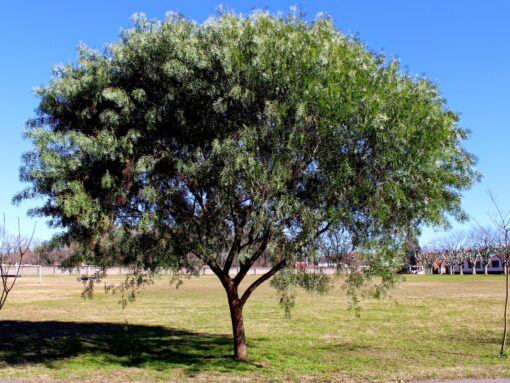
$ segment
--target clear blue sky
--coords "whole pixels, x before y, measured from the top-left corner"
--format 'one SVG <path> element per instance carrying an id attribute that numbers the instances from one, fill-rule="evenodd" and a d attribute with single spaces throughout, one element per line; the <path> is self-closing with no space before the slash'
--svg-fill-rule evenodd
<path id="1" fill-rule="evenodd" d="M 503 209 L 510 209 L 510 178 L 507 171 L 510 148 L 510 22 L 510 1 L 427 0 L 349 1 L 311 1 L 305 2 L 255 0 L 251 1 L 225 1 L 223 6 L 247 14 L 252 8 L 266 8 L 273 12 L 288 12 L 290 6 L 301 5 L 310 18 L 319 12 L 329 13 L 342 33 L 357 34 L 372 50 L 383 51 L 390 56 L 398 56 L 409 73 L 424 74 L 438 84 L 450 108 L 461 113 L 461 125 L 473 132 L 465 147 L 479 157 L 478 169 L 485 175 L 483 181 L 465 194 L 464 209 L 481 223 L 489 223 L 487 213 L 493 210 L 486 192 L 491 187 Z M 21 0 L 3 2 L 0 29 L 0 133 L 0 171 L 2 176 L 0 191 L 0 212 L 6 212 L 8 226 L 13 232 L 17 217 L 22 219 L 22 231 L 29 233 L 33 223 L 26 215 L 26 210 L 39 202 L 27 202 L 16 208 L 10 202 L 13 195 L 24 187 L 17 178 L 21 154 L 31 146 L 21 138 L 25 120 L 33 115 L 38 101 L 32 94 L 32 87 L 48 83 L 51 65 L 75 61 L 77 44 L 82 41 L 91 47 L 101 49 L 105 43 L 117 40 L 121 27 L 130 27 L 130 15 L 142 11 L 150 18 L 163 18 L 166 11 L 174 10 L 200 22 L 213 14 L 220 1 L 149 1 L 121 0 L 114 1 Z M 48 239 L 52 233 L 43 220 L 39 220 L 36 235 L 40 239 Z M 424 243 L 443 234 L 426 228 L 420 241 Z"/>

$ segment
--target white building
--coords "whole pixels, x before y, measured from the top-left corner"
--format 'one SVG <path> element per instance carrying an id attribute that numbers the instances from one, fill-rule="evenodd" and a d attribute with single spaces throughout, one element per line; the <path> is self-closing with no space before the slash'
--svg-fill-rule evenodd
<path id="1" fill-rule="evenodd" d="M 464 261 L 463 268 L 463 274 L 473 274 L 473 265 L 475 268 L 475 274 L 484 274 L 485 272 L 483 263 L 478 259 L 474 264 L 466 260 Z M 504 272 L 503 262 L 501 260 L 498 256 L 493 256 L 490 261 L 488 265 L 487 272 L 490 274 L 500 274 Z M 454 273 L 460 273 L 460 265 L 454 265 L 454 270 L 453 268 Z"/>

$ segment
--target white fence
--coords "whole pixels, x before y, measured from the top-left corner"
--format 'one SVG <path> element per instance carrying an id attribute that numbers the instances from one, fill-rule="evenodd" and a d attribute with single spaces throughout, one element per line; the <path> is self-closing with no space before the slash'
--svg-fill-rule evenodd
<path id="1" fill-rule="evenodd" d="M 87 265 L 73 268 L 72 270 L 67 269 L 63 269 L 58 266 L 23 265 L 20 265 L 20 276 L 41 275 L 90 275 L 101 270 L 100 268 L 91 265 Z M 110 267 L 107 272 L 109 274 L 114 275 L 129 274 L 129 268 L 119 267 Z M 18 265 L 2 265 L 11 274 L 16 272 Z"/>
<path id="2" fill-rule="evenodd" d="M 58 275 L 91 275 L 100 271 L 99 267 L 91 265 L 87 265 L 73 268 L 72 270 L 67 269 L 63 269 L 58 266 L 23 265 L 20 266 L 20 276 L 27 276 Z M 130 269 L 123 267 L 111 267 L 107 269 L 107 275 L 125 275 L 130 273 Z M 331 267 L 307 267 L 306 270 L 313 271 L 320 271 L 330 275 L 335 274 L 337 268 Z M 253 267 L 249 270 L 248 275 L 261 275 L 266 273 L 272 269 L 269 267 Z M 208 267 L 203 267 L 200 271 L 200 275 L 214 275 L 213 271 Z M 234 275 L 239 272 L 239 267 L 232 267 L 229 273 Z M 17 269 L 17 265 L 10 265 L 9 273 L 15 273 Z M 160 274 L 171 274 L 172 270 L 163 270 Z M 4 265 L 7 271 L 8 265 Z"/>

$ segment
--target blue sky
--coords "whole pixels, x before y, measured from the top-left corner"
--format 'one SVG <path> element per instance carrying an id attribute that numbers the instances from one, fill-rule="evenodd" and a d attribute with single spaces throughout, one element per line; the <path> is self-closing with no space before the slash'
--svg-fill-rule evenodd
<path id="1" fill-rule="evenodd" d="M 482 224 L 490 222 L 487 214 L 493 210 L 487 192 L 490 187 L 503 209 L 510 210 L 510 179 L 507 171 L 510 148 L 510 25 L 508 21 L 510 2 L 501 0 L 469 1 L 465 0 L 391 1 L 305 1 L 222 1 L 225 7 L 244 13 L 256 8 L 287 12 L 291 6 L 298 5 L 305 9 L 309 18 L 320 12 L 328 13 L 344 34 L 357 34 L 372 50 L 385 52 L 390 57 L 398 56 L 405 70 L 413 74 L 424 74 L 438 84 L 451 109 L 461 113 L 461 125 L 473 132 L 465 146 L 479 158 L 477 167 L 484 175 L 483 181 L 464 194 L 464 209 Z M 18 217 L 22 220 L 22 232 L 30 233 L 34 222 L 26 216 L 26 210 L 42 201 L 25 202 L 18 208 L 10 203 L 13 195 L 25 186 L 17 180 L 21 154 L 30 148 L 30 143 L 22 138 L 25 120 L 33 115 L 38 101 L 32 94 L 32 88 L 49 82 L 51 65 L 76 61 L 76 46 L 81 42 L 101 50 L 105 43 L 116 40 L 122 27 L 130 27 L 130 15 L 142 11 L 150 18 L 163 18 L 166 11 L 174 10 L 200 22 L 213 15 L 220 1 L 152 1 L 119 0 L 103 1 L 91 0 L 84 2 L 58 0 L 46 1 L 8 1 L 1 4 L 2 18 L 0 25 L 0 47 L 2 54 L 0 61 L 0 170 L 2 177 L 0 192 L 0 212 L 7 214 L 7 226 L 13 231 Z M 52 232 L 47 226 L 44 219 L 38 219 L 36 238 L 48 239 Z M 425 243 L 444 234 L 430 229 L 425 229 L 420 242 Z"/>

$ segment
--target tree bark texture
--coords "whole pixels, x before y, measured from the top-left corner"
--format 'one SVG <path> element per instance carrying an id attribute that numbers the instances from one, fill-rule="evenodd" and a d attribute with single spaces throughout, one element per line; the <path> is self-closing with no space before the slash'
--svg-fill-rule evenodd
<path id="1" fill-rule="evenodd" d="M 228 288 L 227 293 L 231 318 L 233 334 L 234 350 L 234 356 L 236 360 L 241 361 L 247 361 L 248 359 L 246 340 L 244 327 L 243 314 L 243 304 L 238 296 L 237 291 Z"/>

